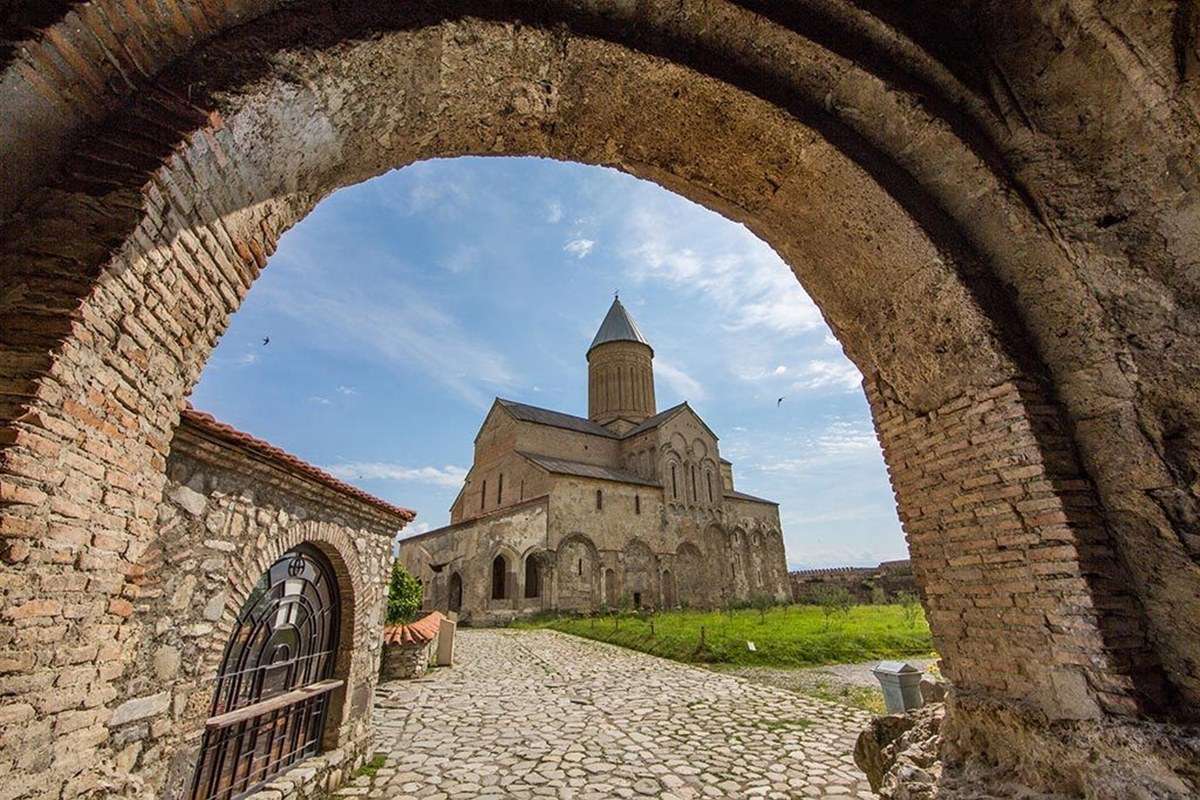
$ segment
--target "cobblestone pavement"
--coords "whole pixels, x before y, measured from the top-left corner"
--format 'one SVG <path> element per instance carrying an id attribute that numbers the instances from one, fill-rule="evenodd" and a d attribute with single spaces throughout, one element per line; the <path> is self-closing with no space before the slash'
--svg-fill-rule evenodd
<path id="1" fill-rule="evenodd" d="M 572 798 L 582 800 L 617 798 L 873 798 L 866 781 L 851 759 L 855 737 L 870 719 L 867 713 L 608 645 L 550 631 L 460 630 L 457 643 L 457 666 L 435 671 L 422 680 L 381 684 L 376 693 L 377 750 L 387 761 L 373 776 L 361 775 L 336 794 L 374 798 Z"/>

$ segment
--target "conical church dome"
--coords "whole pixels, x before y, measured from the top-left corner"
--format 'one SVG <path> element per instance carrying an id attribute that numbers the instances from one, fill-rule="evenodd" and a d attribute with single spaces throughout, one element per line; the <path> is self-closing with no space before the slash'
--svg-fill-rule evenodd
<path id="1" fill-rule="evenodd" d="M 619 341 L 631 341 L 650 346 L 617 296 L 612 304 L 589 348 L 588 353 L 593 349 L 602 344 Z"/>

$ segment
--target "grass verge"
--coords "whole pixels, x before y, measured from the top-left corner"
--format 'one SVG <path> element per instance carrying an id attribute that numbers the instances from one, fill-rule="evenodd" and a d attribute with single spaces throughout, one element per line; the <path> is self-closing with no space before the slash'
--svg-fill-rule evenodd
<path id="1" fill-rule="evenodd" d="M 778 606 L 763 612 L 754 609 L 723 612 L 678 611 L 646 615 L 635 614 L 582 617 L 547 617 L 518 621 L 514 626 L 548 628 L 685 662 L 748 666 L 801 667 L 926 655 L 934 649 L 926 620 L 918 613 L 914 619 L 899 605 L 861 605 L 830 616 L 820 606 Z"/>

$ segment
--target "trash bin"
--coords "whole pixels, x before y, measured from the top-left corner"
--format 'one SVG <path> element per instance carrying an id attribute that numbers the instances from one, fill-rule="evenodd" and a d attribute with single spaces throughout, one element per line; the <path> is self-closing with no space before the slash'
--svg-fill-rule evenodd
<path id="1" fill-rule="evenodd" d="M 900 714 L 919 708 L 924 704 L 920 690 L 921 670 L 906 662 L 885 661 L 879 663 L 872 671 L 882 687 L 886 709 L 889 714 Z"/>

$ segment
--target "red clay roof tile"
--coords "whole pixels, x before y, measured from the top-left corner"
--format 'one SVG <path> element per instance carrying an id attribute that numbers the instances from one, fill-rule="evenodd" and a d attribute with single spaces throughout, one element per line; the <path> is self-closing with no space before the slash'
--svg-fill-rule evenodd
<path id="1" fill-rule="evenodd" d="M 232 444 L 251 450 L 273 461 L 288 470 L 305 476 L 339 492 L 345 494 L 410 522 L 417 516 L 415 511 L 389 503 L 347 483 L 279 448 L 218 420 L 210 414 L 199 411 L 189 405 L 181 413 L 182 419 L 212 435 Z"/>
<path id="2" fill-rule="evenodd" d="M 406 624 L 385 625 L 383 638 L 385 644 L 422 644 L 430 642 L 437 636 L 443 615 L 435 611 L 414 622 Z"/>

